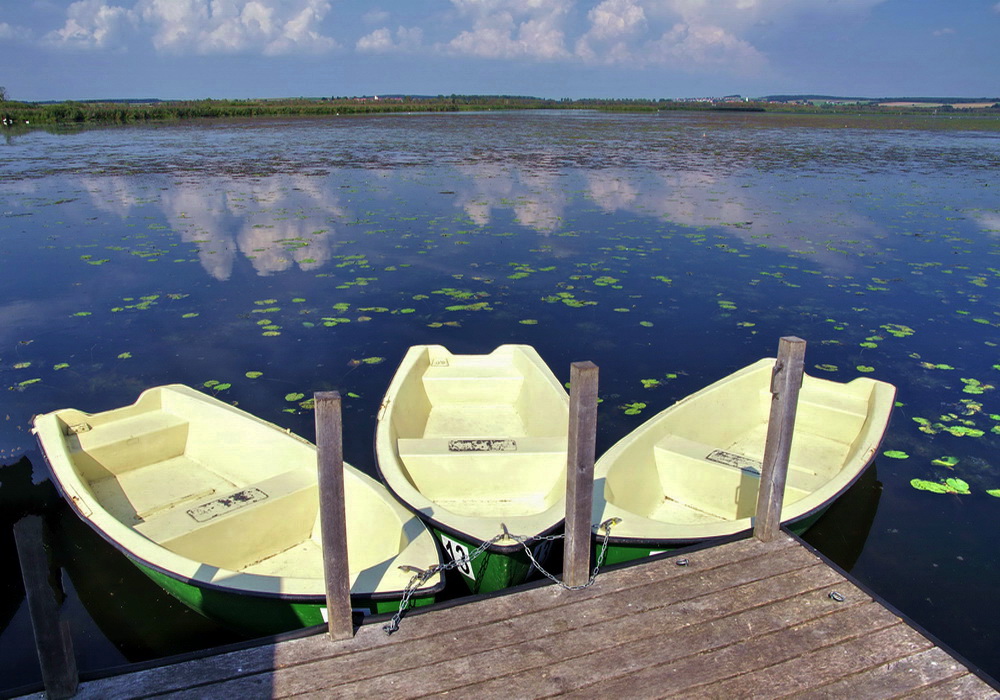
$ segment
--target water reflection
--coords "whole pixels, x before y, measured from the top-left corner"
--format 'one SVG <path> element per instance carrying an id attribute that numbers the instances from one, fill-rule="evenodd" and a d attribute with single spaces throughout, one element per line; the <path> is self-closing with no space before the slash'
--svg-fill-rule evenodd
<path id="1" fill-rule="evenodd" d="M 505 211 L 523 229 L 544 235 L 568 231 L 567 212 L 581 192 L 605 214 L 627 214 L 696 229 L 712 229 L 744 243 L 784 249 L 807 255 L 821 265 L 840 270 L 858 265 L 856 256 L 845 256 L 844 247 L 874 248 L 888 233 L 864 208 L 873 195 L 832 198 L 823 183 L 797 182 L 792 192 L 786 182 L 762 177 L 753 182 L 740 175 L 728 177 L 699 170 L 646 173 L 615 169 L 557 172 L 548 167 L 509 166 L 487 163 L 456 166 L 448 175 L 439 174 L 429 187 L 445 181 L 455 205 L 480 230 L 501 221 Z M 344 172 L 322 177 L 277 175 L 263 178 L 210 177 L 204 180 L 151 183 L 121 176 L 81 178 L 81 188 L 87 191 L 95 208 L 130 224 L 153 208 L 166 226 L 178 234 L 181 242 L 194 244 L 200 264 L 214 280 L 229 280 L 240 257 L 248 261 L 257 275 L 266 276 L 293 269 L 312 271 L 327 265 L 340 231 L 356 217 L 344 192 Z M 1000 224 L 995 213 L 983 211 L 976 216 L 985 230 L 996 230 Z M 378 175 L 383 186 L 407 186 L 400 174 L 389 171 Z"/>
<path id="2" fill-rule="evenodd" d="M 179 234 L 181 242 L 194 244 L 202 267 L 214 279 L 224 281 L 230 279 L 238 255 L 244 256 L 259 275 L 264 276 L 291 269 L 312 270 L 323 266 L 330 258 L 336 223 L 348 216 L 330 182 L 307 177 L 283 176 L 251 181 L 218 177 L 196 182 L 181 181 L 150 194 L 148 186 L 136 179 L 116 176 L 107 178 L 84 178 L 81 185 L 90 195 L 95 208 L 126 221 L 151 206 L 157 209 L 168 227 Z"/>

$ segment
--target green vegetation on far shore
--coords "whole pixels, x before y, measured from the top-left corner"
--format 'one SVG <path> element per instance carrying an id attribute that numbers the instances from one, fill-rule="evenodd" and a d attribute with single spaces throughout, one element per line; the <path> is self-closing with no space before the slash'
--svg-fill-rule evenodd
<path id="1" fill-rule="evenodd" d="M 0 116 L 5 127 L 40 126 L 58 124 L 119 124 L 139 122 L 221 118 L 296 117 L 355 115 L 359 114 L 544 109 L 588 109 L 626 112 L 693 111 L 768 112 L 807 114 L 915 114 L 920 115 L 937 114 L 960 115 L 972 117 L 1000 116 L 1000 102 L 973 108 L 963 107 L 959 101 L 930 108 L 917 103 L 847 102 L 790 99 L 759 101 L 726 98 L 722 100 L 564 99 L 560 100 L 512 96 L 466 96 L 452 95 L 432 97 L 357 97 L 179 101 L 139 100 L 38 103 L 0 101 Z"/>

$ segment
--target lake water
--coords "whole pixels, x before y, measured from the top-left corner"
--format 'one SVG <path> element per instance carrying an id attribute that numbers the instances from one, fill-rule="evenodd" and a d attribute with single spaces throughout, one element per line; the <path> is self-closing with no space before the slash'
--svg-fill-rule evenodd
<path id="1" fill-rule="evenodd" d="M 63 508 L 45 482 L 47 471 L 29 430 L 31 415 L 69 406 L 92 412 L 131 403 L 145 387 L 176 382 L 192 385 L 312 439 L 313 415 L 305 401 L 315 391 L 336 389 L 343 394 L 346 460 L 372 474 L 375 412 L 397 363 L 412 343 L 441 343 L 455 352 L 482 353 L 509 341 L 534 345 L 563 381 L 575 360 L 592 360 L 600 366 L 599 453 L 654 413 L 722 376 L 776 351 L 779 336 L 796 335 L 808 340 L 807 372 L 843 382 L 864 374 L 896 384 L 899 404 L 874 469 L 808 537 L 874 591 L 987 672 L 1000 677 L 1000 558 L 996 555 L 1000 494 L 1000 131 L 948 129 L 949 120 L 732 114 L 609 115 L 586 112 L 412 115 L 285 121 L 211 122 L 11 135 L 0 147 L 0 488 L 4 532 L 22 511 L 48 507 L 82 671 L 234 640 L 161 594 Z M 0 590 L 0 689 L 40 678 L 10 536 L 0 534 L 5 575 Z"/>

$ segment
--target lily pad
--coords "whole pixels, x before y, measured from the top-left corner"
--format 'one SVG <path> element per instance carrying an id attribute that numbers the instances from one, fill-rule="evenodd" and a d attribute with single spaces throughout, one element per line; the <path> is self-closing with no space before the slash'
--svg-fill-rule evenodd
<path id="1" fill-rule="evenodd" d="M 971 493 L 969 484 L 963 480 L 958 478 L 949 478 L 945 480 L 945 484 L 956 493 L 963 494 L 967 494 Z"/>
<path id="2" fill-rule="evenodd" d="M 943 456 L 932 460 L 932 464 L 939 466 L 953 467 L 960 462 L 959 458 L 952 456 Z"/>
<path id="3" fill-rule="evenodd" d="M 927 491 L 934 493 L 967 495 L 971 492 L 967 483 L 960 479 L 949 479 L 937 482 L 919 479 L 912 479 L 910 483 L 915 489 Z"/>
<path id="4" fill-rule="evenodd" d="M 305 396 L 304 394 L 295 392 L 284 395 L 285 400 L 289 402 L 297 402 L 302 400 Z"/>
<path id="5" fill-rule="evenodd" d="M 884 456 L 894 459 L 905 459 L 909 458 L 908 453 L 898 450 L 888 450 L 883 452 Z"/>
<path id="6" fill-rule="evenodd" d="M 991 489 L 986 491 L 987 494 L 994 497 L 1000 498 L 1000 489 Z"/>
<path id="7" fill-rule="evenodd" d="M 246 377 L 250 379 L 256 379 L 262 376 L 264 374 L 259 371 L 249 371 L 245 373 Z"/>

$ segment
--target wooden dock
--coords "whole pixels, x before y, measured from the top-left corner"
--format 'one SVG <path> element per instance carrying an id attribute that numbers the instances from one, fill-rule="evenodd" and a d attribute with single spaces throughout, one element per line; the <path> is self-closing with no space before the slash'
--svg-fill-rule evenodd
<path id="1" fill-rule="evenodd" d="M 890 698 L 999 698 L 993 687 L 849 581 L 796 540 L 782 533 L 775 541 L 744 540 L 602 573 L 592 587 L 574 593 L 549 585 L 405 616 L 399 632 L 387 637 L 379 624 L 362 626 L 351 640 L 333 642 L 322 634 L 202 658 L 80 684 L 79 698 L 190 697 L 371 697 L 404 698 L 434 695 L 509 699 L 563 695 L 630 698 L 661 697 L 733 698 L 823 697 Z"/>

